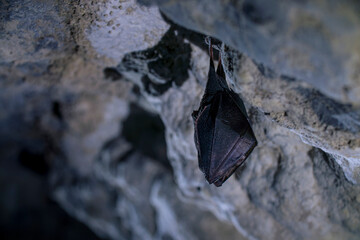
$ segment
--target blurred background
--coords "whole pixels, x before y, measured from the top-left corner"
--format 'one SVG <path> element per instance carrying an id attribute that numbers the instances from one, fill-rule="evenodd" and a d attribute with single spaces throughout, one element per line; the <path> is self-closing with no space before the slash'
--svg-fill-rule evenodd
<path id="1" fill-rule="evenodd" d="M 210 0 L 190 1 L 171 0 L 39 1 L 0 0 L 0 239 L 295 239 L 360 239 L 360 3 L 356 1 L 245 1 Z M 206 84 L 209 65 L 205 36 L 212 36 L 216 50 L 214 59 L 222 58 L 228 84 L 244 101 L 254 132 L 259 143 L 244 165 L 220 188 L 208 184 L 198 166 L 191 112 L 198 108 Z"/>

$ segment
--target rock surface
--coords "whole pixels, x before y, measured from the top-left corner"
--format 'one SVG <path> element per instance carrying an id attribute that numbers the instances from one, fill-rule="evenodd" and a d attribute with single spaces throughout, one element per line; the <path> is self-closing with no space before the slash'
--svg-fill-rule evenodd
<path id="1" fill-rule="evenodd" d="M 202 1 L 154 1 L 167 17 L 161 15 L 157 8 L 140 5 L 131 0 L 100 1 L 45 1 L 5 1 L 0 7 L 0 107 L 0 140 L 1 164 L 5 169 L 7 161 L 26 161 L 25 167 L 45 173 L 50 196 L 70 214 L 90 227 L 97 235 L 106 239 L 360 239 L 360 117 L 359 104 L 360 89 L 358 69 L 360 60 L 358 4 L 348 0 L 338 9 L 320 1 L 304 2 L 279 2 L 269 7 L 264 2 Z M 193 135 L 192 111 L 198 107 L 206 83 L 208 67 L 207 45 L 202 34 L 185 29 L 172 21 L 190 29 L 217 37 L 226 44 L 216 44 L 222 55 L 229 85 L 243 98 L 259 144 L 242 168 L 220 188 L 208 185 L 198 167 Z M 0 187 L 2 193 L 10 188 Z M 1 171 L 2 180 L 7 175 Z"/>
<path id="2" fill-rule="evenodd" d="M 186 27 L 218 38 L 246 55 L 278 72 L 307 82 L 323 93 L 337 100 L 359 106 L 360 100 L 360 30 L 359 3 L 351 0 L 339 3 L 332 1 L 287 1 L 245 0 L 235 1 L 213 0 L 188 1 L 174 0 L 140 0 L 139 2 L 149 5 L 154 4 L 158 5 L 165 14 L 176 22 Z"/>

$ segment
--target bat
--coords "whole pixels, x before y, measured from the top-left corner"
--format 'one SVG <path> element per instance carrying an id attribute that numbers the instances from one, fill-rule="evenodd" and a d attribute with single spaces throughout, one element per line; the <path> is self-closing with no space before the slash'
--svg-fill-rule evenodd
<path id="1" fill-rule="evenodd" d="M 193 112 L 192 115 L 194 122 L 194 138 L 196 147 L 198 152 L 199 168 L 205 175 L 206 180 L 211 184 L 220 187 L 235 171 L 238 167 L 242 165 L 253 150 L 257 146 L 257 141 L 250 125 L 248 116 L 243 102 L 238 95 L 229 88 L 227 84 L 224 70 L 221 61 L 221 54 L 219 54 L 219 62 L 216 72 L 215 70 L 213 56 L 213 47 L 210 39 L 209 43 L 210 65 L 205 92 L 201 100 L 199 109 Z"/>

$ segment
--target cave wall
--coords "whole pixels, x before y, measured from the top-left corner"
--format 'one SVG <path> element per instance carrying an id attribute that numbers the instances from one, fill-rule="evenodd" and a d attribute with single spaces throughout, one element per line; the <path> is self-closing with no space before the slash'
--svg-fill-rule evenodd
<path id="1" fill-rule="evenodd" d="M 9 161 L 15 161 L 30 172 L 41 172 L 49 197 L 56 202 L 69 214 L 85 224 L 101 238 L 116 239 L 360 239 L 360 173 L 359 46 L 359 4 L 355 1 L 345 1 L 341 6 L 323 2 L 275 1 L 271 4 L 266 1 L 157 1 L 109 0 L 105 1 L 3 1 L 0 7 L 0 107 L 0 141 L 1 165 L 7 170 Z M 198 167 L 193 135 L 192 111 L 198 108 L 206 83 L 209 60 L 205 35 L 213 36 L 224 66 L 229 86 L 244 100 L 253 129 L 259 143 L 246 162 L 221 188 L 209 186 Z M 6 170 L 1 173 L 4 184 L 7 178 Z M 9 193 L 9 186 L 0 188 L 3 193 Z M 24 176 L 19 169 L 18 180 Z"/>

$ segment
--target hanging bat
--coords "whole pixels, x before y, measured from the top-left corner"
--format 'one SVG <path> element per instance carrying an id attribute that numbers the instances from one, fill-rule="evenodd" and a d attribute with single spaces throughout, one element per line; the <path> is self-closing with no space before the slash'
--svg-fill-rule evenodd
<path id="1" fill-rule="evenodd" d="M 196 147 L 198 152 L 199 168 L 205 175 L 205 177 L 210 184 L 214 183 L 218 187 L 222 185 L 248 157 L 257 144 L 257 141 L 250 125 L 244 104 L 238 95 L 229 89 L 226 81 L 225 74 L 221 61 L 221 53 L 216 73 L 213 58 L 213 47 L 210 39 L 209 43 L 210 65 L 207 85 L 198 110 L 192 113 L 195 131 L 194 136 Z"/>

